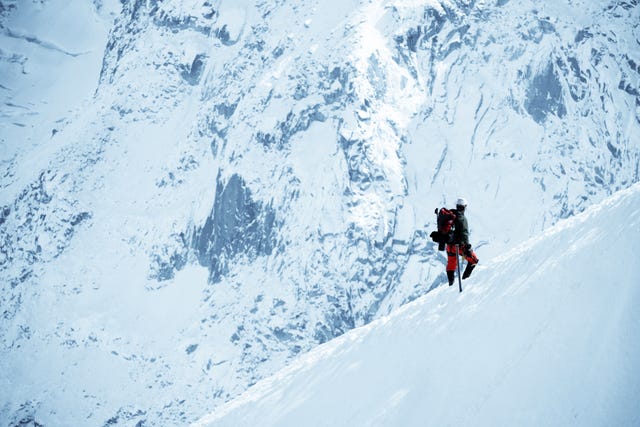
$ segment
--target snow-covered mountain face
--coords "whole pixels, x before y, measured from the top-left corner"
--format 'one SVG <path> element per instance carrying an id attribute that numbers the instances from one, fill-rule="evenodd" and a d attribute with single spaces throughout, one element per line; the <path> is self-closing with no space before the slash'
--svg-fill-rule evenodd
<path id="1" fill-rule="evenodd" d="M 636 2 L 531 1 L 189 1 L 74 2 L 40 1 L 1 1 L 2 139 L 0 241 L 2 416 L 11 425 L 30 419 L 48 425 L 185 424 L 234 396 L 302 352 L 382 315 L 443 283 L 443 259 L 426 237 L 434 226 L 433 209 L 466 196 L 472 236 L 481 263 L 615 191 L 638 181 L 640 150 L 640 10 Z"/>
<path id="2" fill-rule="evenodd" d="M 619 266 L 612 281 L 611 266 L 619 263 L 619 251 L 632 254 L 640 250 L 640 185 L 634 185 L 577 215 L 559 223 L 511 251 L 479 267 L 472 284 L 459 294 L 455 288 L 441 287 L 394 312 L 316 348 L 198 422 L 192 427 L 315 426 L 496 426 L 637 426 L 640 422 L 637 406 L 640 391 L 636 378 L 640 375 L 640 313 L 637 309 L 640 293 L 637 283 L 640 264 L 632 262 Z M 612 237 L 617 239 L 616 250 L 606 250 Z M 562 262 L 550 248 L 562 249 Z"/>

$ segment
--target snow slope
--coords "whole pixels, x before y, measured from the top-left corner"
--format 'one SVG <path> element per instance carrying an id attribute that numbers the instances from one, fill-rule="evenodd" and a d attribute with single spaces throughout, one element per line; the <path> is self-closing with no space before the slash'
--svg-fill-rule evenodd
<path id="1" fill-rule="evenodd" d="M 79 0 L 16 1 L 10 0 L 0 3 L 0 164 L 3 168 L 0 197 L 0 204 L 7 204 L 12 200 L 13 192 L 8 189 L 25 187 L 33 178 L 32 173 L 39 173 L 51 160 L 52 152 L 59 147 L 51 139 L 76 118 L 79 110 L 90 105 L 99 75 L 105 47 L 113 21 L 120 8 L 117 0 L 97 0 L 92 2 Z M 11 171 L 15 167 L 19 172 Z"/>
<path id="2" fill-rule="evenodd" d="M 442 287 L 383 318 L 315 349 L 287 368 L 250 389 L 243 395 L 193 426 L 445 426 L 638 426 L 640 419 L 637 404 L 640 399 L 640 297 L 638 252 L 640 248 L 640 184 L 617 194 L 580 215 L 563 222 L 476 271 L 460 295 L 456 288 Z"/>
<path id="3" fill-rule="evenodd" d="M 470 201 L 469 216 L 473 242 L 482 264 L 554 223 L 640 180 L 640 8 L 635 1 L 533 0 L 510 1 L 430 0 L 92 0 L 6 0 L 0 8 L 0 425 L 186 425 L 231 399 L 308 350 L 384 315 L 443 284 L 442 257 L 429 241 L 434 208 L 464 194 Z"/>

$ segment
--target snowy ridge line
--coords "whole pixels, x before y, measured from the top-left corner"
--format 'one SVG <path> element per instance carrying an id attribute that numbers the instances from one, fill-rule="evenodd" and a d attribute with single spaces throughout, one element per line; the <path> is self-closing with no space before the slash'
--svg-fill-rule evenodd
<path id="1" fill-rule="evenodd" d="M 424 304 L 428 296 L 424 296 L 402 306 L 389 315 L 377 319 L 365 325 L 351 330 L 340 336 L 318 346 L 306 353 L 289 365 L 272 375 L 260 381 L 236 398 L 220 406 L 212 413 L 191 424 L 190 427 L 205 427 L 222 418 L 236 409 L 250 402 L 257 402 L 271 393 L 277 384 L 282 380 L 292 375 L 309 370 L 318 362 L 347 349 L 354 343 L 361 341 L 378 327 L 393 321 L 393 319 L 408 311 L 416 310 L 415 308 Z"/>
<path id="2" fill-rule="evenodd" d="M 291 396 L 291 387 L 295 388 L 294 377 L 299 379 L 314 373 L 313 368 L 321 362 L 328 364 L 328 369 L 337 369 L 327 361 L 337 356 L 349 353 L 354 346 L 370 339 L 375 340 L 377 335 L 392 336 L 398 333 L 406 333 L 403 329 L 408 320 L 430 329 L 436 337 L 454 326 L 457 321 L 470 322 L 473 315 L 489 316 L 488 301 L 501 301 L 505 298 L 518 298 L 523 286 L 517 282 L 505 283 L 500 276 L 500 271 L 518 268 L 513 266 L 504 269 L 499 266 L 512 258 L 516 258 L 516 265 L 528 263 L 521 255 L 563 232 L 587 231 L 585 241 L 590 242 L 589 235 L 593 233 L 593 229 L 580 230 L 580 225 L 584 224 L 609 208 L 614 208 L 626 202 L 638 207 L 631 215 L 632 227 L 640 220 L 638 198 L 640 194 L 640 183 L 623 190 L 619 191 L 603 201 L 580 214 L 560 222 L 538 237 L 531 239 L 483 268 L 491 271 L 479 272 L 475 275 L 476 281 L 468 289 L 472 292 L 452 293 L 450 288 L 443 286 L 397 309 L 387 316 L 377 319 L 366 325 L 347 332 L 343 335 L 317 347 L 273 375 L 260 381 L 237 398 L 219 407 L 212 413 L 190 425 L 194 427 L 217 426 L 217 422 L 222 421 L 221 425 L 233 425 L 233 418 L 226 423 L 225 417 L 244 406 L 249 405 L 246 409 L 259 411 L 273 405 L 276 412 L 287 405 L 286 399 L 291 399 L 293 407 L 297 404 L 297 396 Z M 553 255 L 532 251 L 538 254 L 539 265 L 533 268 L 527 276 L 525 287 L 531 289 L 539 274 L 537 270 L 542 269 L 544 274 L 556 267 Z M 574 288 L 546 284 L 558 296 L 555 305 L 569 305 L 568 289 Z M 566 249 L 569 254 L 575 256 L 582 248 L 572 245 Z M 518 360 L 504 372 L 505 377 L 512 376 L 517 363 L 522 361 Z M 475 404 L 480 411 L 491 395 L 487 396 Z M 287 422 L 266 423 L 263 425 L 291 425 L 291 418 L 286 418 Z M 518 350 L 521 358 L 526 358 L 526 348 Z M 540 317 L 541 328 L 548 328 L 548 323 Z M 435 339 L 427 335 L 427 340 Z M 282 388 L 278 384 L 288 384 Z M 268 403 L 262 402 L 267 397 Z M 318 421 L 317 425 L 325 425 Z M 500 387 L 501 381 L 495 386 Z M 540 316 L 545 313 L 535 313 Z"/>
<path id="3" fill-rule="evenodd" d="M 574 227 L 579 224 L 583 223 L 606 208 L 614 206 L 620 203 L 627 197 L 636 192 L 640 192 L 640 183 L 635 183 L 629 187 L 616 192 L 599 203 L 590 206 L 580 213 L 565 219 L 547 228 L 538 236 L 530 238 L 502 255 L 497 256 L 488 263 L 483 264 L 481 260 L 477 267 L 477 270 L 482 270 L 502 264 L 514 257 L 528 251 L 542 240 L 549 238 L 559 233 L 567 228 Z"/>

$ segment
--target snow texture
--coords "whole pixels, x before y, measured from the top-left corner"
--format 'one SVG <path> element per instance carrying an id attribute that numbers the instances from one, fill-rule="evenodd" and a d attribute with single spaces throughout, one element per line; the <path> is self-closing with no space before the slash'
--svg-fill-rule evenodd
<path id="1" fill-rule="evenodd" d="M 191 426 L 195 427 L 250 426 L 420 426 L 429 425 L 482 426 L 510 425 L 527 426 L 637 426 L 640 421 L 637 404 L 640 398 L 640 343 L 640 314 L 636 305 L 640 296 L 638 281 L 640 266 L 634 256 L 640 249 L 640 185 L 635 185 L 577 216 L 561 222 L 537 238 L 525 242 L 513 250 L 479 269 L 460 295 L 456 287 L 442 287 L 390 314 L 317 348 L 268 379 L 261 381 L 240 397 Z"/>
<path id="2" fill-rule="evenodd" d="M 550 228 L 640 181 L 640 8 L 636 1 L 300 0 L 92 0 L 0 0 L 0 425 L 188 425 L 322 344 L 386 316 L 426 294 L 445 292 L 444 257 L 427 238 L 435 226 L 434 207 L 450 206 L 459 195 L 467 198 L 472 243 L 482 266 Z"/>

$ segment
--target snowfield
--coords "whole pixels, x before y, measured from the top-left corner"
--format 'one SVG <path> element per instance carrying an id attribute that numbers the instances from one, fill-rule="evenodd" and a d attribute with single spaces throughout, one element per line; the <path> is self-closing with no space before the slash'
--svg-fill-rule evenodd
<path id="1" fill-rule="evenodd" d="M 471 278 L 464 282 L 463 292 L 444 286 L 386 316 L 321 346 L 198 422 L 192 427 L 298 426 L 639 426 L 640 382 L 640 285 L 640 265 L 637 256 L 640 250 L 640 185 L 634 185 L 577 216 L 564 221 L 499 258 L 477 268 Z"/>

